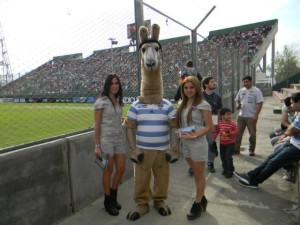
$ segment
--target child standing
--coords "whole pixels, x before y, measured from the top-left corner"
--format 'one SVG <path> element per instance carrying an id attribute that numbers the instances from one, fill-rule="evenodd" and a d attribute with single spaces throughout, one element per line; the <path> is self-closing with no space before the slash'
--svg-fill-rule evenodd
<path id="1" fill-rule="evenodd" d="M 218 124 L 215 129 L 212 136 L 213 141 L 215 142 L 218 135 L 219 135 L 220 139 L 220 155 L 222 163 L 223 170 L 222 175 L 223 175 L 227 178 L 231 178 L 233 175 L 234 168 L 233 163 L 233 159 L 232 157 L 234 149 L 235 143 L 235 137 L 237 136 L 238 132 L 237 126 L 235 122 L 231 120 L 231 116 L 232 114 L 230 109 L 228 108 L 223 108 L 220 110 L 220 114 L 221 120 L 219 120 Z"/>

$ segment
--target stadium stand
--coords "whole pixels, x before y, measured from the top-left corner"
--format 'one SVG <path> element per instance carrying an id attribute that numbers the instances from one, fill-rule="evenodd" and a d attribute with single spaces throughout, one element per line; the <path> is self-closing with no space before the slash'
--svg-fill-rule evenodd
<path id="1" fill-rule="evenodd" d="M 47 62 L 16 80 L 2 87 L 0 91 L 0 97 L 5 98 L 13 97 L 32 98 L 70 98 L 76 96 L 97 96 L 103 85 L 103 81 L 105 76 L 113 71 L 120 76 L 125 91 L 137 91 L 138 86 L 137 71 L 136 52 L 129 51 L 130 46 L 124 46 L 111 49 L 106 49 L 95 51 L 90 56 L 83 58 L 81 53 L 61 56 L 56 56 L 51 60 Z M 222 82 L 226 87 L 229 83 L 232 72 L 231 52 L 238 50 L 242 63 L 249 63 L 253 58 L 266 39 L 273 26 L 277 26 L 277 20 L 262 22 L 210 32 L 208 38 L 198 43 L 198 64 L 199 70 L 202 75 L 210 75 L 217 76 L 218 48 L 222 47 L 224 56 L 222 59 L 223 78 Z M 191 58 L 192 50 L 192 46 L 190 42 L 190 36 L 184 36 L 160 41 L 163 47 L 163 79 L 166 92 L 175 90 L 178 84 L 178 77 L 180 70 L 186 61 Z"/>

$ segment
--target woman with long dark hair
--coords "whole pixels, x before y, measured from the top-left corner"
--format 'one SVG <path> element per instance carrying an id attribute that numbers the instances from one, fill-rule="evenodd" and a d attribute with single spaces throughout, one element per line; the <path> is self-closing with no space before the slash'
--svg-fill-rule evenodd
<path id="1" fill-rule="evenodd" d="M 118 188 L 125 170 L 126 152 L 123 139 L 121 122 L 122 118 L 123 96 L 121 83 L 119 77 L 115 75 L 108 75 L 105 81 L 103 90 L 100 97 L 96 100 L 94 107 L 94 130 L 95 154 L 98 159 L 103 162 L 107 159 L 107 164 L 103 169 L 102 181 L 104 194 L 105 194 L 105 199 L 104 203 L 105 209 L 110 215 L 117 216 L 122 206 L 117 201 L 117 194 Z M 115 167 L 115 173 L 112 179 L 111 178 L 113 171 L 113 167 Z"/>

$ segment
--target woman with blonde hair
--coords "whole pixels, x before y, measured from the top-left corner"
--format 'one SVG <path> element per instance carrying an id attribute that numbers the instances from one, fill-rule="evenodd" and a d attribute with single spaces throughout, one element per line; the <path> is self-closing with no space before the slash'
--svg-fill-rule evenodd
<path id="1" fill-rule="evenodd" d="M 190 220 L 200 217 L 202 211 L 206 211 L 207 201 L 204 194 L 205 184 L 205 177 L 204 172 L 205 166 L 208 156 L 208 145 L 206 139 L 206 134 L 213 131 L 213 126 L 211 110 L 210 105 L 203 99 L 202 94 L 201 85 L 196 77 L 192 76 L 188 76 L 183 80 L 181 87 L 181 96 L 182 100 L 178 108 L 176 115 L 176 120 L 179 127 L 181 144 L 181 150 L 183 155 L 193 172 L 196 186 L 196 194 L 194 202 L 187 217 Z"/>

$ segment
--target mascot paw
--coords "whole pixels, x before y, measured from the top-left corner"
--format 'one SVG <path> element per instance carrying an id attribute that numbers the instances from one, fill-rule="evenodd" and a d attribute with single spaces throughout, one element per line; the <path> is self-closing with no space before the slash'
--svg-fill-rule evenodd
<path id="1" fill-rule="evenodd" d="M 140 214 L 137 212 L 129 212 L 127 216 L 127 219 L 131 221 L 134 221 L 140 218 Z"/>
<path id="2" fill-rule="evenodd" d="M 127 216 L 127 219 L 131 221 L 133 221 L 137 220 L 142 217 L 142 216 L 148 212 L 149 212 L 149 205 L 147 204 L 141 204 L 137 206 L 133 212 L 129 212 Z"/>
<path id="3" fill-rule="evenodd" d="M 165 216 L 171 215 L 171 211 L 169 207 L 162 201 L 154 201 L 154 206 L 156 210 L 157 210 L 160 215 Z"/>
<path id="4" fill-rule="evenodd" d="M 135 163 L 139 164 L 143 162 L 144 156 L 144 155 L 141 149 L 137 148 L 135 149 L 132 151 L 131 150 L 130 156 L 130 160 Z"/>
<path id="5" fill-rule="evenodd" d="M 179 158 L 179 150 L 174 148 L 175 149 L 167 150 L 166 151 L 165 157 L 168 162 L 172 163 L 176 162 Z"/>

